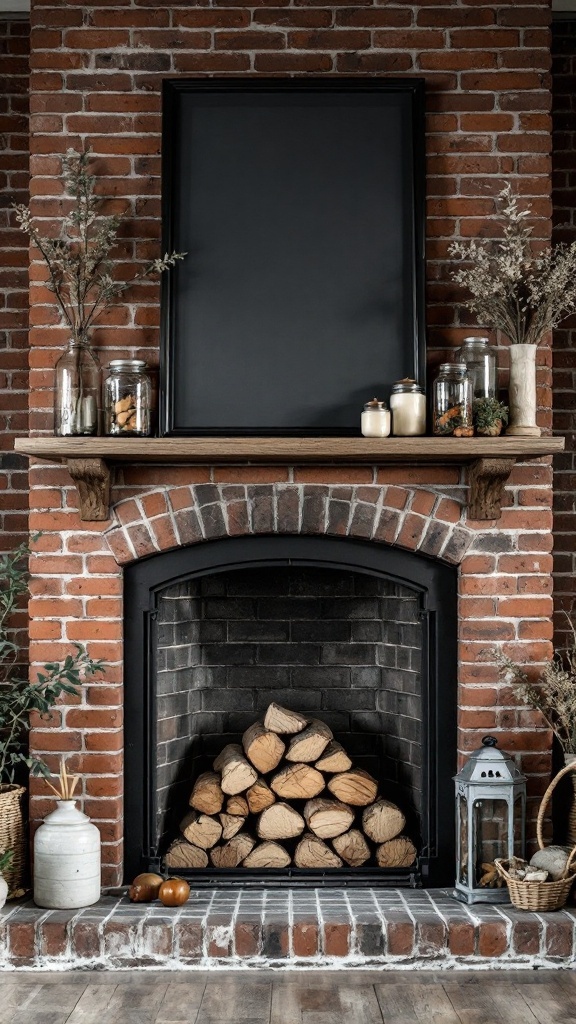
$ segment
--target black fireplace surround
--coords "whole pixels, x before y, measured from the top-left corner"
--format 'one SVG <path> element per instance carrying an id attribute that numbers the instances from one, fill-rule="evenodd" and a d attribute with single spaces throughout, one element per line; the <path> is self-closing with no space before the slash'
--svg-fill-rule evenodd
<path id="1" fill-rule="evenodd" d="M 235 742 L 272 700 L 325 721 L 356 762 L 378 778 L 381 794 L 399 804 L 407 816 L 406 830 L 420 851 L 415 867 L 404 869 L 381 869 L 376 866 L 316 871 L 293 868 L 263 871 L 208 869 L 188 872 L 195 884 L 441 886 L 452 882 L 454 849 L 454 808 L 452 776 L 456 769 L 456 673 L 457 651 L 456 570 L 427 557 L 368 542 L 343 538 L 273 535 L 214 540 L 141 560 L 125 569 L 125 877 L 128 881 L 141 870 L 160 870 L 164 852 L 186 810 L 194 778 L 205 769 L 226 742 Z"/>

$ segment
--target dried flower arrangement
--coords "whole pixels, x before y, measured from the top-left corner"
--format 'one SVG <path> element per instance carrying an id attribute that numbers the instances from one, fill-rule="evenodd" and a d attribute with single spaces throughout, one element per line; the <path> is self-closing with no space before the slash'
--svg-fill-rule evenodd
<path id="1" fill-rule="evenodd" d="M 557 738 L 566 754 L 576 754 L 576 629 L 571 621 L 570 626 L 572 637 L 571 642 L 567 648 L 555 651 L 553 659 L 545 666 L 536 682 L 532 683 L 523 669 L 501 652 L 497 652 L 499 671 L 502 678 L 517 685 L 519 694 L 531 708 L 540 712 L 546 722 Z"/>
<path id="2" fill-rule="evenodd" d="M 497 208 L 504 235 L 497 239 L 474 239 L 469 242 L 453 242 L 448 249 L 449 255 L 468 264 L 453 271 L 451 276 L 455 282 L 468 289 L 472 296 L 463 304 L 475 314 L 483 326 L 503 332 L 513 344 L 538 344 L 546 333 L 576 310 L 576 242 L 543 248 L 535 246 L 532 239 L 533 229 L 526 222 L 531 212 L 530 207 L 524 209 L 509 183 L 497 196 Z"/>
<path id="3" fill-rule="evenodd" d="M 68 774 L 64 759 L 62 756 L 60 766 L 60 770 L 58 778 L 59 785 L 54 787 L 46 777 L 45 781 L 49 788 L 54 793 L 58 800 L 65 801 L 73 799 L 73 795 L 79 780 L 79 776 L 72 776 Z"/>
<path id="4" fill-rule="evenodd" d="M 74 200 L 72 210 L 62 219 L 61 237 L 53 238 L 42 234 L 35 225 L 30 208 L 23 204 L 15 205 L 16 219 L 21 229 L 28 234 L 32 242 L 38 249 L 48 269 L 49 279 L 47 286 L 54 294 L 63 321 L 70 329 L 73 338 L 80 342 L 85 342 L 89 331 L 105 308 L 109 306 L 137 280 L 164 272 L 187 254 L 172 252 L 153 260 L 140 272 L 127 281 L 116 280 L 113 276 L 114 264 L 110 257 L 111 250 L 118 244 L 118 232 L 123 219 L 118 215 L 104 216 L 99 212 L 103 201 L 96 193 L 96 177 L 89 173 L 90 150 L 86 149 L 78 154 L 70 148 L 63 159 L 63 176 L 67 194 Z"/>

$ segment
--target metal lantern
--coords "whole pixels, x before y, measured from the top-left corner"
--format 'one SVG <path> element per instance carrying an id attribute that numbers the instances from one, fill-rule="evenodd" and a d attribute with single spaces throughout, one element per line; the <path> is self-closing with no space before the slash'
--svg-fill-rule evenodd
<path id="1" fill-rule="evenodd" d="M 523 856 L 525 838 L 526 780 L 510 755 L 497 749 L 497 739 L 487 735 L 482 741 L 482 747 L 472 753 L 466 764 L 455 777 L 456 790 L 457 872 L 455 897 L 466 903 L 484 902 L 488 903 L 509 902 L 507 887 L 498 888 L 494 859 L 500 857 Z"/>

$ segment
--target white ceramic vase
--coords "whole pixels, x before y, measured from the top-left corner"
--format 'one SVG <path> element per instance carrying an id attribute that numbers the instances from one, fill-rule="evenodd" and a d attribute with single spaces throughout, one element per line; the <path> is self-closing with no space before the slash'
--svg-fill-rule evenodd
<path id="1" fill-rule="evenodd" d="M 0 873 L 0 909 L 5 905 L 8 894 L 8 885 L 6 880 Z"/>
<path id="2" fill-rule="evenodd" d="M 87 816 L 77 809 L 75 800 L 58 800 L 56 810 L 47 816 L 35 835 L 34 844 L 34 901 L 40 907 L 54 909 L 82 908 L 96 903 L 100 897 L 101 879 L 101 846 L 100 833 Z"/>
<path id="3" fill-rule="evenodd" d="M 509 395 L 510 419 L 509 425 L 506 431 L 508 435 L 537 437 L 541 435 L 541 430 L 536 423 L 537 398 L 536 393 L 536 358 L 537 346 L 532 344 L 512 344 L 509 349 L 510 357 L 510 372 Z"/>

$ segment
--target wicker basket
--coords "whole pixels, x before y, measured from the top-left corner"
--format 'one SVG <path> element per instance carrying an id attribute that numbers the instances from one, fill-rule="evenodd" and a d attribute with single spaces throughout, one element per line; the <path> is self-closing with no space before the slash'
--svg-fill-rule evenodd
<path id="1" fill-rule="evenodd" d="M 576 870 L 571 870 L 576 856 L 576 845 L 570 852 L 563 876 L 556 881 L 536 882 L 528 882 L 512 878 L 508 873 L 509 859 L 496 859 L 494 863 L 500 876 L 506 881 L 511 901 L 516 908 L 532 911 L 549 911 L 561 909 L 565 905 L 571 888 L 576 878 Z M 537 838 L 540 851 L 545 849 L 542 832 L 543 822 L 551 796 L 558 782 L 570 772 L 576 771 L 576 761 L 573 761 L 558 773 L 549 786 L 542 799 L 537 817 Z"/>
<path id="2" fill-rule="evenodd" d="M 9 888 L 8 898 L 15 898 L 24 894 L 25 890 L 26 858 L 27 845 L 25 824 L 22 811 L 22 798 L 26 791 L 23 786 L 2 784 L 0 788 L 0 850 L 13 850 L 13 858 L 10 867 L 3 873 Z"/>

